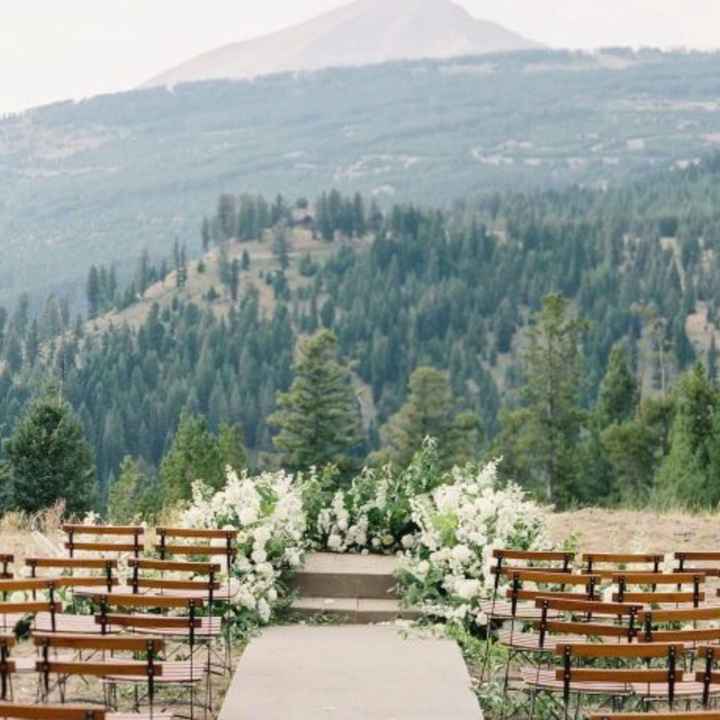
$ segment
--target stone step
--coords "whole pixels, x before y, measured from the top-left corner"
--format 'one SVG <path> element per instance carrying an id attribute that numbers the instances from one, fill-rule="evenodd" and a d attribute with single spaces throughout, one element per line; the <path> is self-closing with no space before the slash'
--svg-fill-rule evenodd
<path id="1" fill-rule="evenodd" d="M 292 605 L 293 612 L 302 617 L 309 618 L 321 616 L 326 616 L 347 624 L 374 624 L 403 619 L 413 620 L 419 618 L 419 613 L 411 609 L 403 608 L 397 599 L 326 598 L 316 597 L 300 597 L 295 600 Z"/>
<path id="2" fill-rule="evenodd" d="M 395 597 L 394 587 L 396 582 L 393 574 L 398 564 L 396 557 L 352 555 L 343 555 L 328 553 L 315 553 L 308 556 L 303 567 L 296 575 L 292 583 L 292 588 L 304 597 L 335 598 L 386 599 Z"/>

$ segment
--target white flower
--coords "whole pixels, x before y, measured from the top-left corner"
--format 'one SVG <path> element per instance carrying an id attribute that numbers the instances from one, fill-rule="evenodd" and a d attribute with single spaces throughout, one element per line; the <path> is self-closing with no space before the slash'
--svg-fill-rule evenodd
<path id="1" fill-rule="evenodd" d="M 342 539 L 339 535 L 333 534 L 328 539 L 328 549 L 335 551 L 339 551 L 342 547 L 343 544 Z"/>
<path id="2" fill-rule="evenodd" d="M 451 553 L 453 558 L 459 562 L 464 564 L 470 561 L 474 557 L 469 547 L 465 545 L 457 545 L 452 549 Z"/>

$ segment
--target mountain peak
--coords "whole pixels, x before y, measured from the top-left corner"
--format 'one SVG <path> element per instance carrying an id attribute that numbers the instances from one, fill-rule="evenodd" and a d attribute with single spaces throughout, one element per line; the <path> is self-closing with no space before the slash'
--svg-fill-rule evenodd
<path id="1" fill-rule="evenodd" d="M 248 41 L 231 44 L 198 56 L 149 81 L 146 86 L 170 85 L 212 79 L 240 79 L 287 71 L 315 70 L 327 67 L 365 65 L 405 59 L 442 58 L 455 56 L 532 49 L 541 46 L 494 23 L 476 19 L 464 8 L 451 0 L 357 0 L 299 25 Z"/>

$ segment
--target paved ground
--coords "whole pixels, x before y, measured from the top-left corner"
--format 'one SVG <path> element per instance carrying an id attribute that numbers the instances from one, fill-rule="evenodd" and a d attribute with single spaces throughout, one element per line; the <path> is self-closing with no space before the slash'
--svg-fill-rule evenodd
<path id="1" fill-rule="evenodd" d="M 455 643 L 444 640 L 406 639 L 392 626 L 297 626 L 271 628 L 250 644 L 241 660 L 225 701 L 219 720 L 481 720 L 482 715 L 470 685 L 471 681 L 461 654 Z"/>

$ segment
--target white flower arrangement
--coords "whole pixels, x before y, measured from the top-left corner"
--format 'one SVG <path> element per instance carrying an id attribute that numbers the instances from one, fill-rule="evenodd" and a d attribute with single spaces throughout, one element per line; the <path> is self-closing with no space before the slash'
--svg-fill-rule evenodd
<path id="1" fill-rule="evenodd" d="M 407 601 L 429 616 L 440 617 L 451 623 L 483 625 L 487 622 L 481 610 L 481 602 L 491 594 L 493 585 L 491 570 L 494 548 L 543 549 L 549 546 L 545 530 L 545 511 L 535 503 L 529 500 L 518 486 L 511 484 L 501 489 L 497 488 L 497 460 L 479 469 L 455 468 L 449 475 L 447 484 L 437 488 L 429 494 L 412 498 L 412 519 L 418 528 L 415 545 L 405 553 L 399 575 L 400 585 Z"/>
<path id="2" fill-rule="evenodd" d="M 234 601 L 238 611 L 247 613 L 262 624 L 270 622 L 273 609 L 281 599 L 282 580 L 285 573 L 302 565 L 306 524 L 300 479 L 284 472 L 266 473 L 253 477 L 246 472 L 239 476 L 231 468 L 227 468 L 227 483 L 223 490 L 215 493 L 201 481 L 194 483 L 192 503 L 182 515 L 181 524 L 188 528 L 227 528 L 238 529 L 238 553 L 234 568 L 240 584 L 239 591 Z"/>

